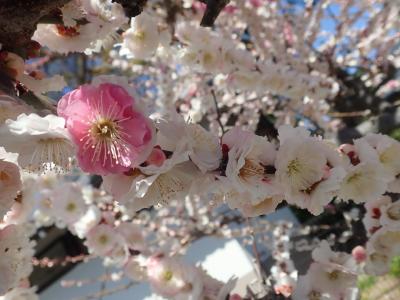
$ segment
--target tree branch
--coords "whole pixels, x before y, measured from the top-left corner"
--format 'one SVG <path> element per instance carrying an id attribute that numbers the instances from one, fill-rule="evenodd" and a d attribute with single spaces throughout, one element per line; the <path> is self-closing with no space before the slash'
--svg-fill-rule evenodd
<path id="1" fill-rule="evenodd" d="M 215 106 L 217 115 L 217 121 L 221 129 L 223 135 L 225 133 L 225 129 L 223 123 L 222 125 L 221 117 L 221 113 L 219 108 L 218 103 L 215 92 L 212 88 L 211 91 L 211 92 Z"/>
<path id="2" fill-rule="evenodd" d="M 4 48 L 10 51 L 17 52 L 18 49 L 25 48 L 29 45 L 32 36 L 40 19 L 44 16 L 52 13 L 56 10 L 69 2 L 71 0 L 0 0 L 0 42 Z"/>
<path id="3" fill-rule="evenodd" d="M 124 11 L 127 17 L 131 18 L 136 16 L 140 14 L 143 10 L 147 2 L 147 0 L 112 0 L 112 2 L 115 2 L 121 4 L 121 5 L 124 9 Z"/>
<path id="4" fill-rule="evenodd" d="M 213 26 L 216 19 L 220 13 L 224 8 L 230 1 L 231 0 L 201 0 L 201 2 L 205 3 L 207 6 L 202 19 L 200 25 L 204 27 L 211 27 Z"/>

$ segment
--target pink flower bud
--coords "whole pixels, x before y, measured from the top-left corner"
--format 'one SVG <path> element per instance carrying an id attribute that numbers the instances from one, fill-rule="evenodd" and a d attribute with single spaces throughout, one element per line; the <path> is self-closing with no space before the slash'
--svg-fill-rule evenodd
<path id="1" fill-rule="evenodd" d="M 163 164 L 166 159 L 166 156 L 163 151 L 159 148 L 154 147 L 149 157 L 147 158 L 146 163 L 148 163 L 150 165 L 154 165 L 158 167 L 159 167 Z"/>
<path id="2" fill-rule="evenodd" d="M 352 255 L 356 261 L 357 263 L 361 263 L 365 261 L 367 257 L 365 248 L 361 246 L 356 246 L 352 251 Z"/>

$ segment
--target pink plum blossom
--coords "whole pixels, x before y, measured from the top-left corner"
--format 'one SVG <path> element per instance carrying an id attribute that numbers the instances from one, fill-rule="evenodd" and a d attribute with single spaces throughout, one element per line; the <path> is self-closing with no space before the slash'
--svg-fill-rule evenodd
<path id="1" fill-rule="evenodd" d="M 78 150 L 77 157 L 82 171 L 104 175 L 112 173 L 122 173 L 144 162 L 152 149 L 154 137 L 152 123 L 149 119 L 136 110 L 134 100 L 123 87 L 108 83 L 103 83 L 97 86 L 84 85 L 62 97 L 58 105 L 58 115 L 66 118 L 66 125 Z"/>
<path id="2" fill-rule="evenodd" d="M 159 148 L 155 147 L 150 154 L 146 161 L 146 163 L 150 165 L 154 165 L 158 167 L 162 166 L 162 165 L 166 159 L 166 156 L 163 151 Z"/>

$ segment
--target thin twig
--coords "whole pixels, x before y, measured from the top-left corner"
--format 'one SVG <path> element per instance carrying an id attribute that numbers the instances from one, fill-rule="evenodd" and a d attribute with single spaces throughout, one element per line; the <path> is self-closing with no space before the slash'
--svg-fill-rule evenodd
<path id="1" fill-rule="evenodd" d="M 225 129 L 223 123 L 222 125 L 221 116 L 221 112 L 218 106 L 218 104 L 215 92 L 212 88 L 211 90 L 211 93 L 213 97 L 213 100 L 215 105 L 217 116 L 217 121 L 222 131 L 222 135 L 223 134 L 225 133 Z"/>
<path id="2" fill-rule="evenodd" d="M 328 113 L 329 116 L 339 118 L 351 117 L 364 116 L 364 117 L 369 115 L 371 114 L 371 110 L 367 109 L 367 110 L 360 111 L 346 112 L 334 112 Z"/>
<path id="3" fill-rule="evenodd" d="M 251 224 L 250 218 L 246 218 L 246 220 L 250 230 L 250 234 L 252 238 L 252 248 L 259 270 L 259 272 L 257 272 L 260 280 L 263 284 L 265 276 L 266 275 L 262 266 L 260 255 L 257 247 L 256 240 L 255 231 L 254 233 L 252 222 Z"/>
<path id="4" fill-rule="evenodd" d="M 99 299 L 100 300 L 102 300 L 104 295 L 104 293 L 106 289 L 106 281 L 102 281 L 101 284 L 100 290 L 99 293 L 101 293 Z M 107 267 L 105 270 L 104 276 L 107 277 L 108 269 Z"/>
<path id="5" fill-rule="evenodd" d="M 216 19 L 220 13 L 226 6 L 230 1 L 231 0 L 202 0 L 200 1 L 206 4 L 206 9 L 202 18 L 201 23 L 200 25 L 204 27 L 211 27 L 213 26 Z"/>
<path id="6" fill-rule="evenodd" d="M 107 296 L 128 289 L 136 284 L 135 282 L 130 282 L 130 283 L 123 285 L 117 286 L 116 288 L 112 289 L 106 290 L 102 292 L 95 293 L 81 298 L 75 298 L 75 300 L 83 300 L 100 299 L 100 297 Z"/>

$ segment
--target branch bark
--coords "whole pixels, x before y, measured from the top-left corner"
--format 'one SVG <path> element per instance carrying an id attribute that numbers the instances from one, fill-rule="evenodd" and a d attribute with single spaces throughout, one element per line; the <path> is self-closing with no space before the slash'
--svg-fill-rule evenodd
<path id="1" fill-rule="evenodd" d="M 213 26 L 216 19 L 220 13 L 224 8 L 230 1 L 231 0 L 201 0 L 201 2 L 205 3 L 207 6 L 202 19 L 200 25 L 204 27 L 211 27 Z"/>
<path id="2" fill-rule="evenodd" d="M 0 42 L 4 48 L 10 51 L 19 53 L 18 49 L 25 48 L 29 45 L 32 36 L 40 19 L 44 16 L 52 13 L 56 10 L 69 2 L 71 0 L 0 0 Z"/>
<path id="3" fill-rule="evenodd" d="M 131 18 L 136 16 L 140 14 L 143 10 L 147 2 L 147 0 L 112 0 L 112 2 L 116 2 L 120 4 L 124 9 L 124 11 L 127 17 Z"/>

